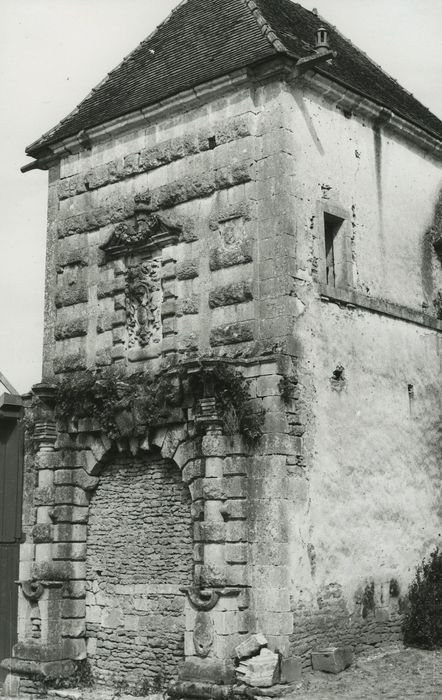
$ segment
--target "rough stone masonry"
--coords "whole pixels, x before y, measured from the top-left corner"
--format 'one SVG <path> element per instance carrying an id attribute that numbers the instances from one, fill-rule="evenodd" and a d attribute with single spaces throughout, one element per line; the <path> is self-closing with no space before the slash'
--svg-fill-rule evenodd
<path id="1" fill-rule="evenodd" d="M 290 668 L 292 681 L 318 648 L 344 646 L 356 652 L 400 638 L 403 600 L 415 566 L 440 539 L 441 324 L 436 304 L 442 285 L 440 250 L 440 122 L 372 63 L 381 95 L 372 91 L 364 56 L 325 24 L 330 48 L 316 44 L 321 19 L 287 0 L 251 2 L 187 0 L 71 117 L 28 150 L 49 173 L 47 268 L 43 382 L 36 387 L 34 446 L 28 450 L 19 594 L 18 643 L 7 661 L 9 687 L 35 694 L 41 681 L 73 676 L 87 659 L 96 682 L 140 692 L 170 686 L 176 696 L 221 697 L 235 681 L 235 649 L 253 634 L 264 635 L 270 651 L 261 654 L 275 669 L 274 683 L 281 687 L 281 668 Z M 198 406 L 188 399 L 175 402 L 173 417 L 144 430 L 140 422 L 132 440 L 111 440 L 91 417 L 63 424 L 54 420 L 56 384 L 62 379 L 117 366 L 127 375 L 149 371 L 153 377 L 169 366 L 224 361 L 249 381 L 248 413 L 265 415 L 261 438 L 251 448 L 237 431 L 226 431 L 210 391 Z M 146 73 L 153 101 L 140 104 L 136 87 L 124 107 L 118 80 L 131 84 L 149 47 L 164 58 Z M 281 16 L 300 39 L 299 57 L 280 27 Z M 165 61 L 177 66 L 176 85 L 160 78 Z M 179 32 L 195 32 L 184 43 L 178 66 L 174 51 Z M 231 39 L 218 47 L 210 28 Z M 362 100 L 354 76 L 365 83 L 367 96 Z M 344 54 L 354 67 L 348 77 Z"/>

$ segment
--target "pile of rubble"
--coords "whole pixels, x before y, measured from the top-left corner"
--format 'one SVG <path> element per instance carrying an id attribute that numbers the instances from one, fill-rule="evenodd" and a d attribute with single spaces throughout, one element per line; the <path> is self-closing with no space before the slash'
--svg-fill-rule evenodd
<path id="1" fill-rule="evenodd" d="M 238 685 L 235 690 L 251 696 L 256 695 L 281 695 L 288 690 L 287 686 L 301 681 L 301 662 L 299 658 L 283 659 L 280 654 L 271 651 L 267 646 L 267 639 L 261 634 L 256 634 L 249 637 L 235 649 L 237 664 L 235 672 Z"/>

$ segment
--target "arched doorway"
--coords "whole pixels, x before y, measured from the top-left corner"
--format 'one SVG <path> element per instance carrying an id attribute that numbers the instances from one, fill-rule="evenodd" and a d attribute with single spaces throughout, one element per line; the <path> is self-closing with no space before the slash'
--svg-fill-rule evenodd
<path id="1" fill-rule="evenodd" d="M 132 457 L 114 454 L 108 460 L 90 504 L 87 543 L 87 582 L 86 615 L 89 658 L 96 681 L 146 691 L 158 689 L 173 677 L 184 657 L 184 597 L 179 588 L 192 583 L 192 540 L 189 490 L 182 481 L 180 471 L 173 461 L 152 453 L 148 456 Z"/>

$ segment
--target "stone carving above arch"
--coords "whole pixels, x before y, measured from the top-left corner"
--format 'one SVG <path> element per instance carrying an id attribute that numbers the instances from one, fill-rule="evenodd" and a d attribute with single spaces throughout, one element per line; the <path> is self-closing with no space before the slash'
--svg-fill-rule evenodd
<path id="1" fill-rule="evenodd" d="M 134 199 L 134 218 L 116 225 L 109 239 L 101 248 L 109 259 L 125 256 L 128 253 L 138 253 L 150 258 L 154 253 L 168 246 L 175 245 L 178 241 L 183 229 L 182 225 L 171 220 L 157 211 L 152 203 L 152 199 L 149 189 L 142 194 L 136 195 Z"/>

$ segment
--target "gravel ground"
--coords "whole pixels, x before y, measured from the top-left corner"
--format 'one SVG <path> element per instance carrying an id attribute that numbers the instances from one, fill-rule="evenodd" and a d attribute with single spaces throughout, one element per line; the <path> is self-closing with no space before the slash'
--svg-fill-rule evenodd
<path id="1" fill-rule="evenodd" d="M 292 700 L 337 700 L 342 698 L 352 700 L 373 700 L 391 698 L 399 699 L 406 698 L 425 698 L 431 700 L 442 699 L 442 651 L 426 651 L 398 647 L 385 650 L 379 650 L 369 655 L 359 655 L 352 667 L 337 675 L 314 672 L 306 673 L 302 682 L 291 695 Z"/>
<path id="2" fill-rule="evenodd" d="M 397 646 L 386 649 L 379 649 L 372 653 L 358 656 L 354 664 L 341 674 L 336 675 L 317 672 L 306 672 L 301 683 L 295 686 L 290 694 L 285 700 L 365 700 L 415 698 L 424 698 L 430 700 L 442 700 L 442 650 L 434 651 L 424 651 Z M 134 696 L 118 695 L 111 691 L 102 689 L 82 691 L 82 700 L 135 700 Z M 161 695 L 150 696 L 150 700 L 163 700 Z M 51 700 L 56 700 L 53 695 Z"/>

